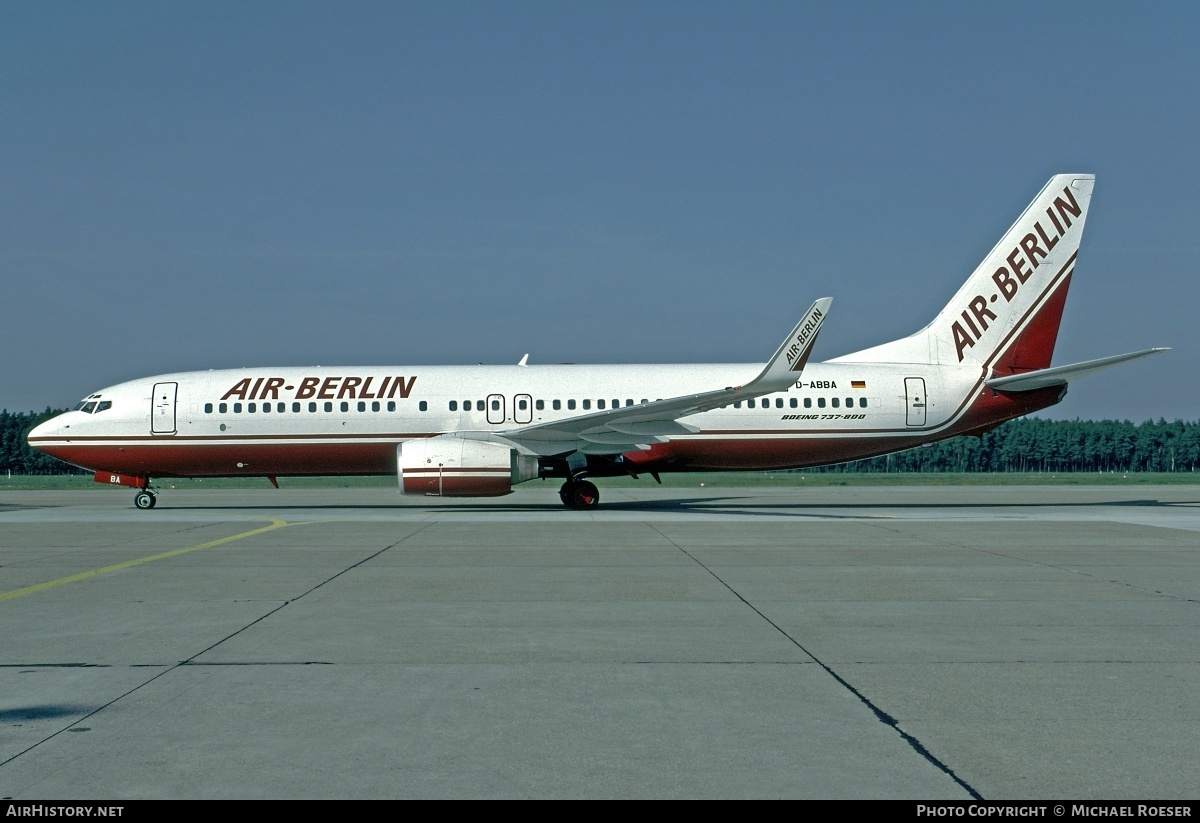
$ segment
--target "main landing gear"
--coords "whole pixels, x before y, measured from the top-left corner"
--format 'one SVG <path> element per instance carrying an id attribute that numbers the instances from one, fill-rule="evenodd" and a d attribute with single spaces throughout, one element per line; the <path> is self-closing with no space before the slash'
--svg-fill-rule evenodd
<path id="1" fill-rule="evenodd" d="M 561 486 L 559 493 L 562 503 L 569 508 L 577 510 L 584 510 L 595 509 L 599 502 L 599 491 L 594 484 L 586 480 L 569 480 Z"/>
<path id="2" fill-rule="evenodd" d="M 155 493 L 147 489 L 143 489 L 136 494 L 134 500 L 135 506 L 139 509 L 150 509 L 154 507 L 156 503 L 156 497 Z"/>

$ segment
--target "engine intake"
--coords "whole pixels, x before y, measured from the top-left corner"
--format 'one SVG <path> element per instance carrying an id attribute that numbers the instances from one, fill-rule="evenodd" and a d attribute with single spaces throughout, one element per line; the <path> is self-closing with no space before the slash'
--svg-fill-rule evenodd
<path id="1" fill-rule="evenodd" d="M 407 495 L 446 496 L 498 496 L 511 493 L 512 485 L 538 478 L 538 458 L 520 454 L 517 450 L 503 444 L 466 439 L 452 435 L 442 435 L 431 438 L 410 440 L 400 444 L 397 449 L 398 479 L 401 493 Z"/>

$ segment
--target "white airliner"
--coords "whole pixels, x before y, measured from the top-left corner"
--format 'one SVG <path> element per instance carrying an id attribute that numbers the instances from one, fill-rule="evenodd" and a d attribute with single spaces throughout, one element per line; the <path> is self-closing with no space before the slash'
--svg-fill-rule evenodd
<path id="1" fill-rule="evenodd" d="M 817 299 L 766 364 L 649 365 L 547 365 L 377 367 L 240 369 L 160 375 L 105 388 L 29 433 L 30 446 L 94 473 L 97 481 L 136 488 L 135 506 L 152 509 L 156 500 L 151 477 L 267 477 L 334 475 L 396 475 L 403 495 L 496 496 L 535 478 L 564 478 L 559 497 L 570 508 L 585 509 L 598 505 L 598 488 L 586 478 L 680 471 L 771 470 L 817 466 L 876 456 L 959 435 L 979 435 L 1010 419 L 1059 403 L 1070 380 L 1165 349 L 1157 348 L 1060 367 L 1049 367 L 1094 183 L 1093 175 L 1065 174 L 1053 177 L 934 320 L 912 336 L 820 363 L 807 362 L 832 301 Z"/>

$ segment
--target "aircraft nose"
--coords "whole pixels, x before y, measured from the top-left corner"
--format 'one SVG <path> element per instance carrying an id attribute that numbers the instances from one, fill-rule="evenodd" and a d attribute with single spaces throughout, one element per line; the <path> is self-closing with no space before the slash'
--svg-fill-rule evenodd
<path id="1" fill-rule="evenodd" d="M 27 436 L 27 441 L 32 447 L 36 448 L 35 439 L 40 438 L 53 437 L 62 433 L 63 427 L 61 421 L 61 414 L 34 427 Z"/>

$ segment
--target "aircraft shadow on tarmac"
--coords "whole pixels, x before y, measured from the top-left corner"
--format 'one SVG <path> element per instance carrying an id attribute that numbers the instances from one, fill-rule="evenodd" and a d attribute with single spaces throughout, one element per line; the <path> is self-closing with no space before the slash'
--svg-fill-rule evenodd
<path id="1" fill-rule="evenodd" d="M 0 723 L 7 724 L 56 719 L 66 717 L 81 717 L 95 711 L 100 708 L 75 705 L 54 705 L 50 704 L 19 707 L 0 710 Z M 41 668 L 35 664 L 29 664 L 24 668 Z"/>
<path id="2" fill-rule="evenodd" d="M 837 512 L 844 517 L 864 516 L 853 513 L 877 511 L 881 509 L 905 511 L 995 509 L 1038 509 L 1049 508 L 1082 509 L 1104 507 L 1155 507 L 1170 508 L 1200 505 L 1200 501 L 1190 502 L 1139 499 L 1108 501 L 1085 501 L 934 503 L 914 502 L 816 503 L 777 502 L 752 496 L 719 495 L 713 496 L 630 501 L 619 500 L 602 503 L 595 513 L 614 512 L 649 513 L 656 512 L 684 512 L 809 517 L 829 516 L 827 512 Z M 248 510 L 278 511 L 283 509 L 297 511 L 338 510 L 486 513 L 491 514 L 549 512 L 571 513 L 559 503 L 496 503 L 484 504 L 453 501 L 425 506 L 407 502 L 398 505 L 374 504 L 289 505 L 285 503 L 267 506 L 256 504 L 215 506 L 209 505 L 196 506 L 184 505 L 177 508 L 195 511 Z"/>

